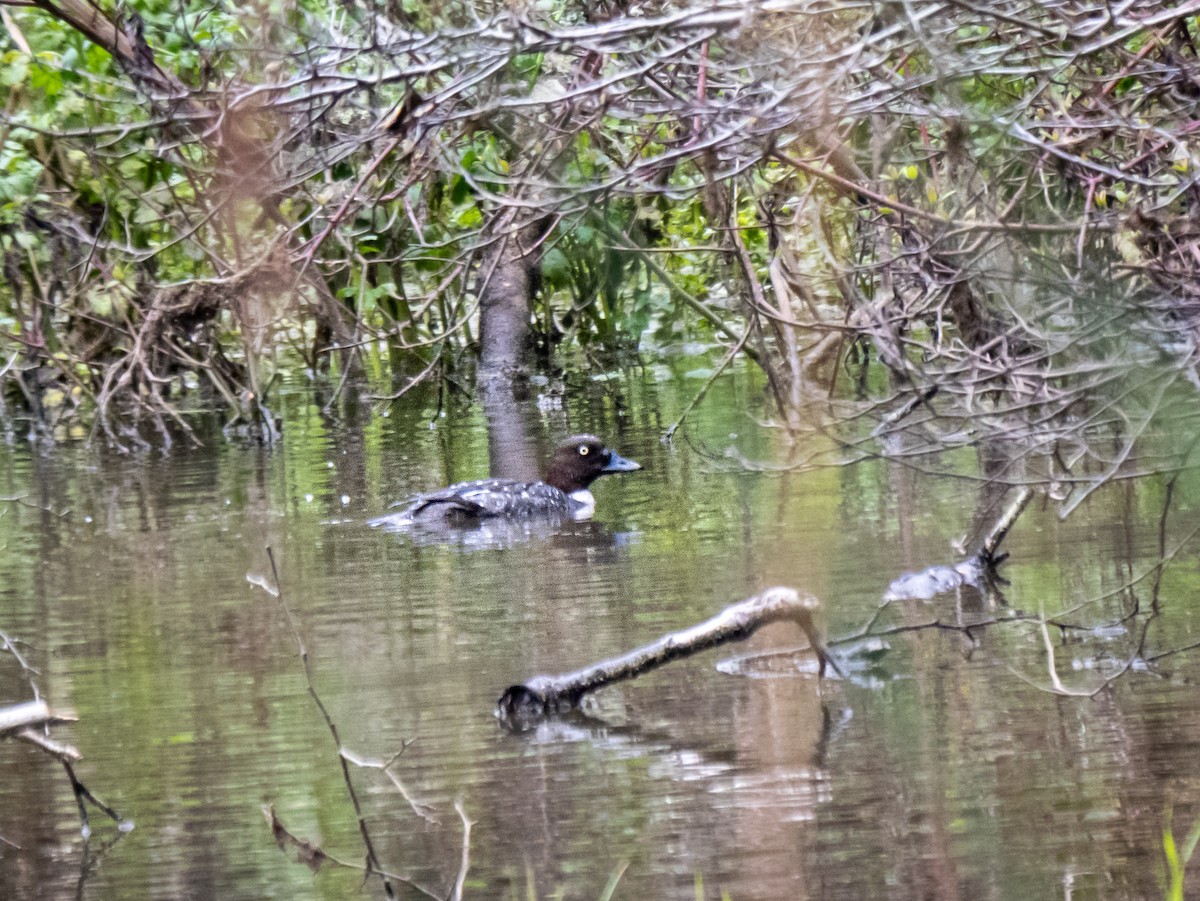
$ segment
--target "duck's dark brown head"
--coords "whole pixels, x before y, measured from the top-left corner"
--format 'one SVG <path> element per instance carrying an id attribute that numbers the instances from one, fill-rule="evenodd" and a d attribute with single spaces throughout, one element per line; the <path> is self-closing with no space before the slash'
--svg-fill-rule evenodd
<path id="1" fill-rule="evenodd" d="M 544 481 L 568 494 L 587 488 L 598 477 L 608 473 L 633 471 L 641 469 L 640 465 L 617 454 L 605 446 L 600 439 L 592 435 L 577 435 L 564 440 L 556 449 L 547 470 Z"/>

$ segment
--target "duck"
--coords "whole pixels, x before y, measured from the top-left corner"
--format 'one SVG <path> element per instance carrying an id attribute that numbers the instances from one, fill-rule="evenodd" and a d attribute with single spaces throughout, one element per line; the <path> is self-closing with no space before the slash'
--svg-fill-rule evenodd
<path id="1" fill-rule="evenodd" d="M 542 481 L 532 481 L 492 478 L 458 483 L 439 490 L 409 498 L 405 510 L 368 520 L 368 526 L 394 529 L 416 524 L 470 524 L 496 517 L 511 519 L 555 518 L 583 521 L 591 518 L 595 510 L 595 499 L 589 488 L 601 475 L 641 470 L 640 464 L 619 455 L 593 434 L 579 434 L 565 439 L 556 447 Z"/>

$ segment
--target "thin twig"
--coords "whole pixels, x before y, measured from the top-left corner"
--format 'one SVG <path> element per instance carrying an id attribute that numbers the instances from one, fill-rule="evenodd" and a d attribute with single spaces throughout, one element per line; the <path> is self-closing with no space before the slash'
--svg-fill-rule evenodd
<path id="1" fill-rule="evenodd" d="M 462 849 L 460 867 L 450 896 L 453 901 L 462 901 L 464 886 L 469 869 L 470 853 L 470 838 L 473 822 L 466 816 L 463 800 L 460 796 L 455 802 L 454 808 L 459 815 L 463 825 Z"/>
<path id="2" fill-rule="evenodd" d="M 433 807 L 422 803 L 415 799 L 397 775 L 392 770 L 393 765 L 403 752 L 403 749 L 395 754 L 390 760 L 383 761 L 360 757 L 349 750 L 343 747 L 340 752 L 342 756 L 355 766 L 366 769 L 377 769 L 381 771 L 387 776 L 410 807 L 414 814 L 433 824 L 439 824 L 437 818 L 432 815 Z"/>
<path id="3" fill-rule="evenodd" d="M 343 780 L 357 819 L 359 831 L 366 851 L 367 875 L 377 875 L 381 878 L 388 901 L 395 898 L 395 892 L 390 879 L 384 874 L 375 850 L 368 825 L 350 775 L 347 759 L 343 753 L 339 734 L 336 726 L 315 687 L 312 675 L 308 651 L 297 627 L 285 598 L 272 548 L 268 545 L 266 552 L 270 563 L 278 601 L 284 613 L 297 645 L 305 676 L 308 693 L 321 714 L 330 733 L 338 753 L 338 759 L 342 770 Z"/>

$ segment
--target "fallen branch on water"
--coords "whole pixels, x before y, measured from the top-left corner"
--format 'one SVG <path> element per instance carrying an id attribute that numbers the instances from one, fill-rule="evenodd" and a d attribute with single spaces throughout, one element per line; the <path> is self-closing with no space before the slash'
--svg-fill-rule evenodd
<path id="1" fill-rule="evenodd" d="M 820 672 L 823 676 L 827 664 L 841 672 L 828 653 L 813 618 L 820 603 L 814 598 L 785 587 L 766 589 L 759 595 L 731 605 L 712 618 L 685 630 L 666 634 L 654 642 L 614 659 L 603 661 L 572 673 L 553 676 L 543 675 L 506 689 L 498 701 L 497 716 L 507 725 L 522 728 L 548 715 L 573 710 L 587 694 L 622 680 L 634 678 L 661 666 L 728 642 L 744 640 L 766 624 L 784 621 L 795 622 L 806 635 L 820 663 Z"/>

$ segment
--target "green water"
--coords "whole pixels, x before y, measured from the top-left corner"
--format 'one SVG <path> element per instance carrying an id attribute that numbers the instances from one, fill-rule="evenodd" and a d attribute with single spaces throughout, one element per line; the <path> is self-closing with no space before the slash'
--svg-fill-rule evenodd
<path id="1" fill-rule="evenodd" d="M 811 673 L 752 679 L 717 669 L 744 646 L 683 661 L 602 696 L 598 721 L 556 723 L 516 736 L 497 726 L 492 705 L 504 687 L 539 673 L 571 670 L 698 621 L 770 584 L 796 585 L 821 597 L 827 633 L 846 636 L 869 618 L 898 574 L 960 558 L 953 545 L 996 516 L 1008 497 L 982 483 L 974 450 L 922 459 L 901 456 L 794 473 L 747 470 L 732 454 L 776 468 L 789 457 L 785 440 L 765 420 L 761 386 L 743 372 L 721 378 L 669 448 L 658 440 L 703 383 L 705 360 L 681 359 L 667 365 L 571 379 L 561 404 L 539 387 L 519 406 L 523 436 L 541 455 L 566 433 L 593 430 L 646 469 L 596 483 L 596 521 L 509 546 L 429 543 L 367 529 L 365 520 L 409 493 L 488 473 L 488 421 L 480 407 L 415 391 L 381 417 L 366 403 L 333 421 L 302 391 L 285 396 L 283 445 L 274 450 L 217 441 L 169 456 L 122 457 L 79 446 L 0 448 L 0 630 L 21 639 L 42 694 L 80 719 L 54 732 L 84 752 L 77 771 L 89 787 L 137 825 L 127 836 L 97 815 L 86 847 L 63 769 L 24 744 L 0 742 L 0 837 L 0 892 L 0 898 L 186 899 L 383 897 L 378 885 L 342 869 L 313 874 L 275 846 L 261 809 L 271 804 L 292 832 L 357 865 L 364 854 L 330 734 L 307 692 L 295 639 L 279 602 L 254 584 L 271 578 L 265 548 L 274 548 L 286 601 L 309 653 L 315 683 L 349 750 L 380 760 L 405 750 L 392 769 L 420 813 L 379 770 L 353 774 L 382 864 L 446 896 L 464 857 L 458 798 L 472 824 L 465 898 L 595 898 L 621 872 L 615 897 L 632 899 L 1045 898 L 1150 898 L 1163 894 L 1163 829 L 1170 815 L 1180 843 L 1200 809 L 1200 710 L 1195 652 L 1136 667 L 1092 698 L 1052 695 L 1047 635 L 1063 689 L 1091 689 L 1136 651 L 1145 620 L 1121 615 L 1152 600 L 1166 478 L 1113 482 L 1060 523 L 1052 505 L 1036 498 L 1008 539 L 1001 599 L 970 590 L 891 606 L 881 624 L 964 623 L 1038 613 L 1109 629 L 1057 631 L 1026 624 L 894 634 L 876 664 L 820 685 Z M 1176 483 L 1164 541 L 1174 555 L 1158 587 L 1159 614 L 1144 636 L 1147 656 L 1200 641 L 1194 523 L 1200 481 L 1186 475 Z M 0 703 L 27 700 L 31 688 L 10 656 L 0 656 Z M 798 643 L 782 625 L 752 639 L 752 651 Z M 813 439 L 800 454 L 831 450 Z"/>

